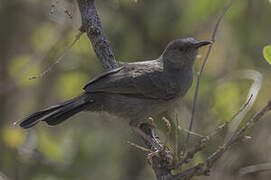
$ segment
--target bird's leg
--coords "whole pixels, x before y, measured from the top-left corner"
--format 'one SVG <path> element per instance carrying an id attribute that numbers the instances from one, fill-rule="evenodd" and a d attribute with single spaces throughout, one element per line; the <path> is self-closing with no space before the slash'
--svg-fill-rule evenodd
<path id="1" fill-rule="evenodd" d="M 135 126 L 137 127 L 132 127 L 134 131 L 142 137 L 144 141 L 145 141 L 149 144 L 150 144 L 151 149 L 155 149 L 156 150 L 160 149 L 160 146 L 156 143 L 158 142 L 154 141 L 154 138 L 153 138 L 146 133 L 139 127 Z"/>
<path id="2" fill-rule="evenodd" d="M 146 124 L 149 125 L 149 133 L 150 131 L 149 136 L 151 137 L 152 141 L 153 141 L 160 147 L 157 149 L 163 149 L 163 145 L 161 144 L 160 140 L 155 131 L 156 126 L 154 122 L 153 118 L 149 117 L 145 119 L 144 119 Z"/>
<path id="3" fill-rule="evenodd" d="M 151 156 L 158 155 L 159 153 L 163 148 L 163 147 L 158 136 L 156 135 L 155 131 L 155 127 L 156 127 L 154 123 L 152 118 L 151 117 L 144 119 L 141 123 L 134 127 L 133 126 L 133 130 L 141 136 L 145 142 L 149 147 L 152 150 L 156 152 L 150 154 Z"/>
<path id="4" fill-rule="evenodd" d="M 165 149 L 164 145 L 161 143 L 159 137 L 156 135 L 155 128 L 156 127 L 154 123 L 152 118 L 147 118 L 139 124 L 135 126 L 133 126 L 133 130 L 141 136 L 148 148 L 152 150 L 154 152 L 149 153 L 147 156 L 147 158 L 151 164 L 152 164 L 154 161 L 156 165 L 159 164 L 159 165 L 164 164 L 172 164 L 173 160 L 171 153 Z"/>

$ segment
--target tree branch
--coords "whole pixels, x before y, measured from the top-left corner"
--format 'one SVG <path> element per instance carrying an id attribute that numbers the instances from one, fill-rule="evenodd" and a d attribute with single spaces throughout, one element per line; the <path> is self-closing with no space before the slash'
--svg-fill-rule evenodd
<path id="1" fill-rule="evenodd" d="M 189 179 L 195 176 L 205 175 L 209 174 L 210 170 L 216 161 L 235 143 L 243 137 L 245 132 L 249 129 L 253 127 L 258 120 L 268 111 L 271 110 L 271 99 L 268 104 L 258 113 L 234 136 L 231 139 L 228 143 L 225 143 L 220 147 L 214 153 L 208 157 L 206 161 L 195 166 L 191 168 L 180 171 L 177 175 L 173 175 L 171 171 L 175 168 L 174 163 L 174 157 L 171 152 L 164 149 L 157 154 L 157 156 L 152 156 L 151 159 L 152 167 L 155 173 L 158 180 Z M 112 49 L 109 42 L 106 37 L 101 25 L 101 22 L 94 4 L 94 0 L 77 0 L 82 20 L 82 25 L 80 29 L 81 32 L 86 32 L 92 44 L 92 46 L 98 58 L 102 63 L 105 70 L 110 70 L 118 67 L 117 61 L 115 60 Z M 213 45 L 210 45 L 207 53 L 205 57 L 199 73 L 198 72 L 196 87 L 193 104 L 191 120 L 188 132 L 191 132 L 192 128 L 199 87 L 200 78 L 206 64 Z M 153 138 L 162 148 L 162 145 L 152 126 L 146 124 L 140 128 L 145 132 L 145 133 Z M 225 7 L 222 14 L 218 19 L 213 31 L 212 36 L 212 40 L 214 43 L 217 30 L 220 23 L 225 14 L 235 0 L 231 0 L 229 4 Z M 205 141 L 200 143 L 195 151 L 188 153 L 188 156 L 184 157 L 186 161 L 193 158 L 195 153 L 196 153 L 203 148 L 208 140 L 206 138 Z M 155 151 L 158 149 L 147 142 L 144 142 L 151 151 Z M 184 148 L 183 153 L 184 154 L 186 146 L 189 141 L 189 137 L 190 133 L 188 133 Z"/>
<path id="2" fill-rule="evenodd" d="M 189 127 L 189 131 L 192 131 L 193 123 L 196 110 L 197 99 L 198 95 L 200 82 L 201 76 L 203 72 L 204 68 L 206 64 L 214 43 L 209 46 L 209 47 L 200 69 L 200 70 L 197 75 L 197 80 L 196 85 L 193 102 L 192 109 L 191 117 Z M 230 2 L 225 6 L 221 15 L 219 16 L 214 28 L 213 33 L 212 31 L 211 41 L 215 42 L 216 38 L 217 31 L 221 21 L 226 13 L 232 5 L 235 0 L 230 0 Z M 184 146 L 183 145 L 183 151 L 181 156 L 184 157 L 187 145 L 188 145 L 190 137 L 190 134 L 187 134 L 187 135 Z"/>
<path id="3" fill-rule="evenodd" d="M 94 0 L 77 0 L 77 1 L 81 15 L 82 23 L 80 30 L 82 32 L 86 32 L 92 44 L 92 46 L 98 58 L 102 63 L 105 70 L 110 70 L 118 67 L 117 61 L 115 60 L 112 49 L 110 43 L 107 39 L 103 30 L 100 19 L 97 12 L 94 2 Z M 152 167 L 155 173 L 158 180 L 163 179 L 167 176 L 170 176 L 170 170 L 167 165 L 171 162 L 171 157 L 165 155 L 158 158 L 155 155 L 152 159 Z M 141 129 L 148 135 L 156 139 L 157 143 L 161 145 L 159 138 L 154 131 L 153 127 L 152 127 L 147 124 Z M 154 150 L 157 148 L 151 146 L 148 142 L 145 143 L 149 149 Z"/>
<path id="4" fill-rule="evenodd" d="M 253 96 L 252 93 L 251 95 L 246 103 L 232 116 L 232 118 L 220 125 L 212 132 L 207 136 L 202 137 L 198 143 L 193 147 L 193 149 L 188 152 L 187 153 L 185 157 L 183 158 L 183 162 L 180 163 L 187 163 L 194 158 L 195 154 L 199 152 L 206 147 L 207 143 L 209 142 L 211 138 L 222 130 L 230 123 L 231 123 L 234 118 L 244 111 L 249 104 Z"/>
<path id="5" fill-rule="evenodd" d="M 118 64 L 114 57 L 114 55 L 109 41 L 106 37 L 102 27 L 101 22 L 96 9 L 94 2 L 94 0 L 77 0 L 80 12 L 81 12 L 82 25 L 80 31 L 85 32 L 86 32 L 92 44 L 92 46 L 98 58 L 102 63 L 105 70 L 110 70 L 118 67 Z"/>
<path id="6" fill-rule="evenodd" d="M 227 143 L 225 143 L 217 149 L 214 153 L 210 155 L 204 163 L 201 163 L 189 169 L 185 170 L 178 175 L 173 178 L 174 180 L 181 179 L 189 179 L 195 176 L 208 175 L 210 171 L 213 166 L 222 155 L 237 142 L 243 138 L 246 132 L 250 129 L 255 126 L 255 125 L 267 112 L 271 110 L 271 100 L 269 100 L 269 102 L 257 113 L 250 119 L 244 127 L 240 129 L 236 135 L 237 136 L 232 137 Z"/>

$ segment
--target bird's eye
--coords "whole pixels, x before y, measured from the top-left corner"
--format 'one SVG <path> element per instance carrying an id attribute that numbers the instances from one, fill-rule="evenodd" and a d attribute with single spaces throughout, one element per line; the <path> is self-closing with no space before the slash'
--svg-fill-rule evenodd
<path id="1" fill-rule="evenodd" d="M 188 48 L 181 47 L 180 49 L 179 47 L 179 51 L 182 52 L 186 52 Z"/>

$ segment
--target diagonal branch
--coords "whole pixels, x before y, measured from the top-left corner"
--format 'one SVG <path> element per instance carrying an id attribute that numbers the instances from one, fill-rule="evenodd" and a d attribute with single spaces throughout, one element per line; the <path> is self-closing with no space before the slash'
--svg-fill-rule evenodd
<path id="1" fill-rule="evenodd" d="M 98 58 L 102 63 L 105 70 L 110 70 L 118 67 L 117 61 L 115 60 L 113 52 L 109 41 L 106 37 L 102 27 L 101 22 L 96 9 L 94 2 L 94 0 L 77 0 L 78 5 L 81 13 L 82 25 L 80 30 L 83 32 L 86 32 L 92 44 L 92 46 Z"/>
<path id="2" fill-rule="evenodd" d="M 244 111 L 249 104 L 253 96 L 252 93 L 251 95 L 246 103 L 232 116 L 232 118 L 220 125 L 212 132 L 208 135 L 207 136 L 203 136 L 200 140 L 193 148 L 193 149 L 188 152 L 187 153 L 185 157 L 184 157 L 182 162 L 180 163 L 189 163 L 189 161 L 193 159 L 196 154 L 197 153 L 204 149 L 211 138 L 225 128 L 230 123 L 231 123 L 234 118 Z"/>
<path id="3" fill-rule="evenodd" d="M 212 167 L 223 154 L 236 143 L 243 138 L 246 132 L 250 129 L 255 126 L 255 125 L 267 112 L 271 110 L 271 100 L 269 100 L 269 102 L 257 113 L 248 121 L 246 125 L 239 130 L 237 134 L 233 137 L 226 143 L 225 143 L 221 146 L 212 154 L 208 157 L 206 161 L 184 171 L 178 175 L 173 178 L 174 179 L 179 179 L 183 178 L 185 179 L 189 179 L 195 176 L 208 175 Z"/>

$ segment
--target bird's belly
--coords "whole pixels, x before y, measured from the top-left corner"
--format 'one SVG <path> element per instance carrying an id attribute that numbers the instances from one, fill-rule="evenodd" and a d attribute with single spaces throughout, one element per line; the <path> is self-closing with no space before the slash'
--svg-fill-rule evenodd
<path id="1" fill-rule="evenodd" d="M 130 120 L 131 125 L 132 124 L 136 124 L 148 117 L 158 115 L 168 110 L 168 109 L 174 102 L 174 100 L 166 100 L 148 99 L 122 95 L 116 94 L 112 94 L 102 93 L 93 97 L 98 100 L 95 103 L 95 107 L 91 106 L 89 108 L 90 111 L 97 111 L 99 112 L 104 111 L 122 118 Z"/>

